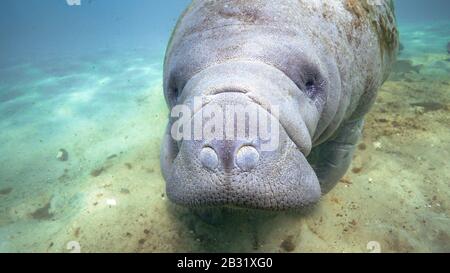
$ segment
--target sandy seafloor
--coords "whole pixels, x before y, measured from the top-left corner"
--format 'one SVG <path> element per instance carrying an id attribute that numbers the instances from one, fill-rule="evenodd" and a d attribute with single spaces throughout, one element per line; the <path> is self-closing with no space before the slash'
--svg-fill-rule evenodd
<path id="1" fill-rule="evenodd" d="M 316 206 L 301 213 L 279 213 L 249 217 L 245 214 L 230 216 L 220 225 L 208 225 L 186 210 L 170 203 L 165 196 L 164 182 L 159 169 L 159 148 L 166 121 L 167 111 L 162 92 L 162 71 L 163 49 L 156 53 L 140 50 L 119 53 L 105 50 L 88 54 L 83 58 L 59 58 L 36 62 L 23 62 L 0 69 L 0 252 L 69 252 L 77 249 L 83 252 L 216 252 L 220 251 L 233 252 L 368 252 L 372 250 L 386 252 L 450 252 L 450 129 L 450 57 L 445 46 L 450 39 L 450 23 L 431 26 L 410 26 L 402 29 L 403 50 L 395 73 L 381 89 L 376 104 L 367 118 L 364 134 L 349 172 L 333 190 Z M 68 152 L 68 161 L 60 161 L 56 157 L 61 147 Z"/>

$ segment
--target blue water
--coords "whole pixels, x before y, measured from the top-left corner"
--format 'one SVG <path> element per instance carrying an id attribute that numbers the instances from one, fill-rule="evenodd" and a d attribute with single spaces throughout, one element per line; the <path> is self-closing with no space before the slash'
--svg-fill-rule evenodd
<path id="1" fill-rule="evenodd" d="M 441 0 L 432 0 L 428 1 L 414 0 L 395 0 L 397 19 L 400 26 L 407 24 L 411 24 L 422 23 L 427 24 L 438 21 L 444 22 L 448 22 L 450 16 L 448 12 L 450 5 L 449 1 Z"/>
<path id="2" fill-rule="evenodd" d="M 69 6 L 65 0 L 47 0 L 43 1 L 35 0 L 26 1 L 4 0 L 0 13 L 0 36 L 2 40 L 0 47 L 0 57 L 2 64 L 9 59 L 37 59 L 44 56 L 80 55 L 103 49 L 128 50 L 139 48 L 156 51 L 162 51 L 166 45 L 172 29 L 179 15 L 187 5 L 188 0 L 154 1 L 130 0 L 125 3 L 119 0 L 87 0 L 81 1 L 81 6 Z"/>
<path id="3" fill-rule="evenodd" d="M 159 149 L 168 111 L 162 93 L 162 64 L 166 45 L 178 17 L 188 4 L 189 0 L 81 0 L 81 6 L 69 6 L 65 0 L 3 0 L 0 12 L 0 161 L 0 252 L 68 252 L 72 243 L 81 244 L 81 251 L 91 252 L 102 251 L 146 252 L 161 251 L 267 251 L 271 252 L 348 251 L 367 251 L 366 242 L 377 241 L 385 251 L 450 251 L 448 163 L 450 136 L 448 131 L 450 99 L 450 65 L 447 44 L 450 40 L 450 2 L 446 0 L 397 0 L 397 15 L 403 48 L 399 58 L 414 68 L 402 66 L 384 86 L 372 113 L 369 117 L 363 141 L 367 149 L 358 152 L 352 169 L 363 167 L 363 171 L 350 172 L 335 190 L 324 198 L 321 206 L 311 214 L 303 217 L 281 214 L 255 230 L 254 223 L 239 220 L 239 215 L 230 224 L 220 228 L 208 226 L 185 211 L 170 204 L 164 194 L 164 183 L 159 170 Z M 60 148 L 68 152 L 68 161 L 62 161 L 57 158 Z"/>

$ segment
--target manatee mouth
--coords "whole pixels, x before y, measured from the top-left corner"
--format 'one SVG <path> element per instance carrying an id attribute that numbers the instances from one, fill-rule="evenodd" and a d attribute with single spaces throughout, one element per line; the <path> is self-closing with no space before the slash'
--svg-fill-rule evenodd
<path id="1" fill-rule="evenodd" d="M 169 126 L 165 137 L 162 154 L 162 167 L 164 176 L 166 180 L 166 189 L 169 199 L 178 204 L 193 208 L 216 207 L 237 207 L 253 209 L 274 210 L 280 210 L 297 209 L 318 201 L 321 195 L 320 185 L 317 177 L 302 151 L 291 138 L 281 122 L 277 120 L 278 131 L 278 144 L 276 149 L 268 151 L 263 148 L 264 140 L 257 138 L 238 140 L 183 140 L 176 143 L 171 136 Z M 250 99 L 244 104 L 252 104 L 261 111 L 267 111 Z M 244 101 L 228 94 L 220 94 L 224 97 L 233 97 L 232 101 Z M 243 93 L 238 96 L 246 97 Z"/>

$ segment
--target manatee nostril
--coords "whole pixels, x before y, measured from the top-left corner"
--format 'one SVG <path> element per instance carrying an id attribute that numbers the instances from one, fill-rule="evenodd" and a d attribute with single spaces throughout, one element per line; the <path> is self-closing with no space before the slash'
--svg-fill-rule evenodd
<path id="1" fill-rule="evenodd" d="M 203 166 L 211 170 L 215 169 L 218 165 L 218 157 L 216 153 L 212 148 L 208 147 L 205 147 L 201 150 L 200 155 L 200 160 Z"/>
<path id="2" fill-rule="evenodd" d="M 254 147 L 250 146 L 242 146 L 237 153 L 236 158 L 236 162 L 239 167 L 240 168 L 244 171 L 248 171 L 256 167 L 257 164 L 259 160 L 259 154 L 257 150 Z"/>

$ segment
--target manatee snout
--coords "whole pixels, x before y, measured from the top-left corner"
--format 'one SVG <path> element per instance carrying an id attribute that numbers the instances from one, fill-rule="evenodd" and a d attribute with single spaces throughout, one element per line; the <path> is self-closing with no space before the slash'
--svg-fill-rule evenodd
<path id="1" fill-rule="evenodd" d="M 173 136 L 177 119 L 170 121 L 165 138 L 165 144 L 162 151 L 163 173 L 167 183 L 166 187 L 168 196 L 173 202 L 190 207 L 207 207 L 220 206 L 275 210 L 294 209 L 316 202 L 321 196 L 320 184 L 306 157 L 311 149 L 311 136 L 307 125 L 315 122 L 298 114 L 292 121 L 293 111 L 288 115 L 286 111 L 299 106 L 293 101 L 283 102 L 275 100 L 272 94 L 294 91 L 283 74 L 275 69 L 256 62 L 233 62 L 215 66 L 199 73 L 186 84 L 178 101 L 179 104 L 188 105 L 193 113 L 188 122 L 192 132 L 179 140 L 175 140 Z M 259 71 L 270 70 L 271 78 L 267 78 L 262 74 L 252 74 L 252 67 Z M 201 103 L 193 101 L 201 98 Z"/>
<path id="2" fill-rule="evenodd" d="M 229 172 L 236 168 L 242 171 L 250 171 L 255 168 L 256 168 L 259 162 L 260 152 L 253 144 L 241 144 L 237 141 L 222 141 L 212 144 L 205 144 L 198 153 L 202 167 L 212 171 L 216 170 L 220 164 Z"/>

